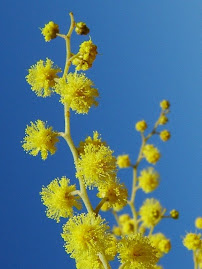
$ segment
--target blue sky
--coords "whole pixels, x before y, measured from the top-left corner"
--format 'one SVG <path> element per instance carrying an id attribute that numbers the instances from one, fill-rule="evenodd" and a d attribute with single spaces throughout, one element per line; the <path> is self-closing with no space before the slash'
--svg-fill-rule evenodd
<path id="1" fill-rule="evenodd" d="M 76 182 L 71 154 L 63 140 L 59 144 L 57 153 L 45 161 L 24 153 L 21 147 L 25 127 L 29 122 L 39 119 L 46 121 L 57 130 L 63 130 L 63 108 L 56 96 L 45 99 L 36 97 L 25 80 L 28 68 L 37 61 L 49 57 L 60 67 L 64 66 L 65 49 L 63 40 L 57 39 L 49 43 L 45 43 L 39 29 L 51 19 L 60 25 L 61 32 L 66 32 L 69 24 L 68 12 L 74 11 L 76 21 L 85 21 L 91 30 L 90 34 L 94 43 L 98 45 L 99 54 L 93 67 L 87 74 L 99 89 L 100 94 L 99 107 L 90 111 L 89 115 L 72 115 L 72 135 L 76 144 L 97 129 L 116 154 L 128 153 L 134 161 L 140 145 L 140 139 L 134 128 L 135 122 L 143 118 L 152 126 L 158 115 L 160 99 L 168 99 L 171 103 L 168 128 L 172 134 L 172 139 L 164 144 L 157 139 L 153 140 L 162 152 L 162 158 L 156 167 L 161 176 L 161 186 L 148 197 L 157 197 L 168 210 L 175 208 L 180 210 L 180 217 L 178 221 L 167 220 L 158 226 L 156 230 L 164 232 L 172 241 L 172 250 L 161 262 L 165 269 L 174 268 L 193 268 L 191 254 L 182 246 L 181 239 L 186 231 L 195 231 L 194 221 L 197 216 L 202 216 L 202 166 L 201 143 L 202 131 L 201 118 L 202 114 L 201 69 L 201 13 L 202 3 L 198 0 L 164 0 L 92 1 L 65 1 L 61 0 L 53 1 L 1 1 L 1 50 L 2 70 L 0 99 L 1 123 L 1 194 L 0 199 L 1 225 L 1 268 L 10 269 L 74 268 L 74 263 L 65 252 L 60 234 L 62 225 L 46 218 L 39 195 L 42 185 L 47 185 L 52 179 L 65 175 Z M 131 179 L 131 171 L 122 171 L 118 174 L 122 180 L 128 183 Z M 84 39 L 75 35 L 72 40 L 74 52 Z M 145 197 L 141 191 L 137 197 L 137 206 L 141 205 Z M 113 226 L 114 222 L 110 215 L 106 216 Z M 117 268 L 117 264 L 113 263 L 113 268 Z"/>

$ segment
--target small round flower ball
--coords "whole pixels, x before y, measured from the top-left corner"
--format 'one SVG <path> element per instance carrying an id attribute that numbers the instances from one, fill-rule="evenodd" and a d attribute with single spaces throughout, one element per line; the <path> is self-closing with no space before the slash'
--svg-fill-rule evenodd
<path id="1" fill-rule="evenodd" d="M 130 220 L 130 216 L 127 214 L 123 214 L 119 216 L 119 221 L 122 226 L 125 222 L 126 222 Z"/>
<path id="2" fill-rule="evenodd" d="M 164 110 L 166 110 L 170 108 L 170 104 L 168 100 L 162 100 L 160 103 L 160 107 Z"/>
<path id="3" fill-rule="evenodd" d="M 125 222 L 122 226 L 122 231 L 124 235 L 127 235 L 134 234 L 135 223 L 133 219 L 128 220 L 130 221 Z"/>
<path id="4" fill-rule="evenodd" d="M 143 151 L 143 155 L 148 162 L 152 164 L 156 164 L 160 158 L 161 156 L 161 155 L 158 149 L 151 144 L 148 144 L 144 146 Z"/>
<path id="5" fill-rule="evenodd" d="M 77 24 L 76 22 L 75 32 L 79 35 L 87 35 L 89 32 L 90 31 L 86 24 L 83 22 L 78 22 Z"/>
<path id="6" fill-rule="evenodd" d="M 171 136 L 170 132 L 168 130 L 164 130 L 160 132 L 160 139 L 165 142 L 169 140 Z"/>
<path id="7" fill-rule="evenodd" d="M 195 221 L 195 224 L 196 228 L 201 229 L 202 229 L 202 217 L 198 217 Z"/>
<path id="8" fill-rule="evenodd" d="M 141 120 L 143 121 L 138 121 L 135 126 L 136 130 L 140 132 L 144 132 L 147 128 L 147 124 L 145 120 Z"/>
<path id="9" fill-rule="evenodd" d="M 153 198 L 149 198 L 151 199 L 146 199 L 141 207 L 140 206 L 139 214 L 143 223 L 143 224 L 146 228 L 150 228 L 158 224 L 162 218 L 163 215 L 165 211 L 165 209 L 163 209 L 159 201 Z"/>
<path id="10" fill-rule="evenodd" d="M 149 168 L 142 170 L 138 179 L 139 181 L 139 185 L 142 190 L 146 193 L 149 193 L 153 191 L 158 187 L 159 183 L 160 176 L 159 175 L 154 169 L 153 167 L 149 167 Z"/>
<path id="11" fill-rule="evenodd" d="M 126 236 L 122 238 L 118 244 L 118 251 L 119 255 L 118 257 L 121 263 L 121 264 L 125 264 L 123 269 L 129 269 L 133 268 L 140 269 L 144 269 L 153 268 L 153 266 L 157 263 L 158 259 L 155 248 L 151 245 L 149 238 L 140 234 L 131 234 L 133 235 Z"/>
<path id="12" fill-rule="evenodd" d="M 46 42 L 48 42 L 53 39 L 57 37 L 57 33 L 59 33 L 59 26 L 55 23 L 52 21 L 51 21 L 47 24 L 45 24 L 44 28 L 41 29 L 41 32 L 44 37 Z"/>
<path id="13" fill-rule="evenodd" d="M 46 126 L 46 122 L 40 121 L 42 120 L 37 120 L 35 123 L 31 121 L 31 125 L 26 128 L 25 132 L 26 136 L 24 138 L 22 147 L 23 147 L 25 151 L 31 155 L 36 156 L 37 156 L 40 151 L 41 153 L 41 157 L 43 160 L 47 159 L 49 151 L 52 156 L 56 151 L 57 149 L 55 144 L 59 141 L 57 132 L 53 131 L 51 127 Z"/>
<path id="14" fill-rule="evenodd" d="M 122 234 L 120 227 L 116 226 L 114 226 L 112 230 L 114 235 L 119 236 L 123 235 Z"/>
<path id="15" fill-rule="evenodd" d="M 168 118 L 163 114 L 159 117 L 158 124 L 160 125 L 164 125 L 168 122 Z"/>
<path id="16" fill-rule="evenodd" d="M 170 251 L 171 247 L 171 243 L 169 239 L 167 238 L 166 237 L 164 234 L 160 233 L 156 233 L 156 234 L 151 235 L 149 238 L 153 246 L 157 249 L 158 255 L 159 259 L 160 258 L 165 254 L 166 254 Z"/>
<path id="17" fill-rule="evenodd" d="M 176 219 L 180 218 L 179 217 L 179 212 L 176 210 L 174 209 L 170 211 L 170 214 L 171 218 Z"/>
<path id="18" fill-rule="evenodd" d="M 117 164 L 119 168 L 126 168 L 130 167 L 131 163 L 130 160 L 129 155 L 119 155 L 117 158 Z"/>
<path id="19" fill-rule="evenodd" d="M 201 234 L 189 233 L 188 232 L 183 240 L 183 245 L 189 250 L 193 250 L 193 251 L 198 249 L 202 247 L 202 245 Z"/>

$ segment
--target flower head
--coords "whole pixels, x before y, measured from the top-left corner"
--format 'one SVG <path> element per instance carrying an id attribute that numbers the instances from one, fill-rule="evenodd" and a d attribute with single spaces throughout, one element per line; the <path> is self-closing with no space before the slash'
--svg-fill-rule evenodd
<path id="1" fill-rule="evenodd" d="M 98 102 L 94 99 L 99 96 L 98 90 L 92 87 L 94 85 L 92 81 L 85 76 L 84 74 L 70 73 L 65 77 L 67 78 L 62 78 L 58 79 L 57 83 L 55 86 L 55 92 L 59 94 L 61 98 L 60 101 L 64 104 L 68 104 L 72 110 L 76 111 L 77 113 L 82 114 L 80 113 L 86 114 L 93 105 L 96 106 L 98 105 Z"/>
<path id="2" fill-rule="evenodd" d="M 165 235 L 161 233 L 156 233 L 158 234 L 154 234 L 149 237 L 150 240 L 152 245 L 156 248 L 157 252 L 157 256 L 160 258 L 165 254 L 166 254 L 170 251 L 171 247 L 171 243 L 169 239 L 168 238 L 167 239 Z"/>
<path id="3" fill-rule="evenodd" d="M 118 248 L 119 258 L 122 264 L 126 263 L 125 264 L 124 268 L 127 269 L 135 268 L 138 269 L 148 269 L 153 268 L 153 266 L 157 263 L 158 259 L 156 255 L 156 251 L 154 247 L 151 244 L 148 238 L 143 236 L 140 234 L 135 234 L 123 238 L 118 244 Z"/>
<path id="4" fill-rule="evenodd" d="M 198 217 L 195 221 L 195 227 L 199 229 L 202 229 L 202 217 Z"/>
<path id="5" fill-rule="evenodd" d="M 149 228 L 154 226 L 158 224 L 165 212 L 165 209 L 163 209 L 159 201 L 153 198 L 149 198 L 151 199 L 146 199 L 141 207 L 140 206 L 139 214 L 143 223 L 145 227 Z"/>
<path id="6" fill-rule="evenodd" d="M 88 40 L 90 41 L 84 41 L 80 46 L 79 53 L 78 57 L 74 58 L 72 62 L 72 64 L 76 66 L 76 70 L 86 70 L 92 67 L 92 65 L 95 59 L 97 54 L 98 54 L 97 50 L 97 46 L 93 44 L 92 40 Z"/>
<path id="7" fill-rule="evenodd" d="M 143 121 L 138 121 L 135 126 L 136 130 L 140 132 L 144 132 L 147 128 L 147 124 L 145 120 L 141 120 Z"/>
<path id="8" fill-rule="evenodd" d="M 105 224 L 103 219 L 98 215 L 97 217 L 94 213 L 90 213 L 84 214 L 84 213 L 73 217 L 69 219 L 65 225 L 63 225 L 63 230 L 62 237 L 65 242 L 65 249 L 67 253 L 71 253 L 71 257 L 78 259 L 82 255 L 92 255 L 94 256 L 100 252 L 104 252 L 105 249 L 110 246 L 110 244 L 112 237 L 108 232 L 109 227 Z"/>
<path id="9" fill-rule="evenodd" d="M 102 145 L 98 147 L 95 145 L 91 144 L 87 144 L 84 148 L 84 153 L 81 153 L 78 162 L 78 169 L 76 175 L 77 178 L 84 180 L 87 186 L 91 187 L 95 186 L 96 187 L 109 182 L 110 181 L 115 179 L 117 170 L 116 167 L 116 159 L 112 154 L 113 152 L 109 147 Z"/>
<path id="10" fill-rule="evenodd" d="M 130 167 L 131 163 L 130 160 L 129 155 L 125 154 L 127 155 L 119 155 L 117 158 L 117 164 L 119 168 L 126 168 Z"/>
<path id="11" fill-rule="evenodd" d="M 153 191 L 158 187 L 159 183 L 159 174 L 155 171 L 153 167 L 150 167 L 141 171 L 140 176 L 138 179 L 139 181 L 139 185 L 145 193 L 148 193 Z"/>
<path id="12" fill-rule="evenodd" d="M 183 240 L 183 244 L 188 250 L 192 250 L 194 251 L 200 248 L 202 248 L 202 243 L 201 234 L 189 233 L 188 232 Z"/>
<path id="13" fill-rule="evenodd" d="M 31 89 L 35 92 L 37 96 L 45 97 L 50 96 L 52 92 L 51 90 L 55 85 L 55 78 L 58 78 L 57 73 L 62 71 L 60 70 L 62 69 L 55 67 L 53 67 L 53 62 L 49 59 L 47 57 L 46 62 L 42 60 L 39 61 L 28 70 L 29 74 L 26 77 L 27 82 L 31 85 Z"/>
<path id="14" fill-rule="evenodd" d="M 83 22 L 80 22 L 76 23 L 76 25 L 75 32 L 80 35 L 87 35 L 89 32 L 90 31 L 86 24 Z"/>
<path id="15" fill-rule="evenodd" d="M 160 158 L 161 156 L 161 155 L 158 149 L 151 144 L 148 144 L 144 146 L 143 150 L 143 154 L 145 158 L 148 162 L 152 164 L 156 164 Z"/>
<path id="16" fill-rule="evenodd" d="M 169 140 L 171 136 L 170 132 L 168 130 L 164 130 L 160 132 L 160 139 L 165 142 Z"/>
<path id="17" fill-rule="evenodd" d="M 31 125 L 26 128 L 25 132 L 26 136 L 24 138 L 22 147 L 23 147 L 25 151 L 34 156 L 38 155 L 39 152 L 41 152 L 41 156 L 44 161 L 47 157 L 49 151 L 52 155 L 56 152 L 56 148 L 55 144 L 59 141 L 57 133 L 52 130 L 52 127 L 46 127 L 46 123 L 38 119 L 35 123 L 31 122 Z"/>
<path id="18" fill-rule="evenodd" d="M 164 125 L 168 122 L 168 118 L 164 115 L 166 114 L 162 114 L 159 119 L 158 122 L 159 125 Z"/>
<path id="19" fill-rule="evenodd" d="M 176 219 L 180 218 L 179 217 L 179 212 L 176 210 L 174 209 L 170 211 L 170 214 L 171 218 Z"/>
<path id="20" fill-rule="evenodd" d="M 107 200 L 104 205 L 107 210 L 111 208 L 112 208 L 116 211 L 117 211 L 121 210 L 125 205 L 126 207 L 127 201 L 128 193 L 126 188 L 124 184 L 120 184 L 117 179 L 116 181 L 111 181 L 107 184 L 103 184 L 97 187 L 99 191 L 97 195 L 100 198 L 107 198 Z"/>
<path id="21" fill-rule="evenodd" d="M 86 145 L 90 145 L 91 144 L 98 149 L 102 145 L 107 146 L 106 142 L 102 141 L 101 136 L 97 131 L 95 131 L 94 130 L 93 135 L 92 139 L 89 135 L 85 140 L 86 141 L 81 141 L 79 144 L 79 148 L 78 146 L 77 150 L 79 154 L 84 153 L 84 148 Z"/>
<path id="22" fill-rule="evenodd" d="M 51 21 L 47 24 L 45 24 L 44 28 L 41 29 L 41 32 L 44 37 L 46 42 L 48 42 L 53 39 L 57 37 L 57 33 L 59 33 L 59 26 L 52 21 Z"/>
<path id="23" fill-rule="evenodd" d="M 43 187 L 41 192 L 40 193 L 43 204 L 47 207 L 47 209 L 46 213 L 48 218 L 54 219 L 58 222 L 59 222 L 61 217 L 65 218 L 70 217 L 73 215 L 73 207 L 76 207 L 77 209 L 81 209 L 81 204 L 79 201 L 80 197 L 71 195 L 71 191 L 72 192 L 76 190 L 76 186 L 74 185 L 69 185 L 70 181 L 70 180 L 65 177 L 63 177 L 59 180 L 58 178 L 53 180 L 47 187 Z"/>
<path id="24" fill-rule="evenodd" d="M 170 108 L 170 104 L 168 100 L 162 100 L 160 103 L 160 107 L 164 110 L 166 110 Z"/>

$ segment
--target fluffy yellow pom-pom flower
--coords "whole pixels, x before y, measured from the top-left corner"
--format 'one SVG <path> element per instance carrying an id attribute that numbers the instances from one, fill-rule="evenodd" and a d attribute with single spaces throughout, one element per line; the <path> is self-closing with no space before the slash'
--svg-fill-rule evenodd
<path id="1" fill-rule="evenodd" d="M 139 213 L 140 216 L 144 226 L 148 228 L 152 227 L 158 224 L 162 217 L 165 212 L 165 209 L 163 209 L 159 201 L 153 198 L 149 198 L 151 199 L 146 199 L 143 204 L 140 208 Z"/>
<path id="2" fill-rule="evenodd" d="M 47 24 L 45 24 L 44 28 L 41 29 L 41 32 L 44 37 L 46 42 L 48 42 L 53 39 L 57 37 L 57 33 L 59 33 L 59 26 L 55 23 L 52 21 L 51 21 Z"/>
<path id="3" fill-rule="evenodd" d="M 170 104 L 168 100 L 164 100 L 160 102 L 160 107 L 164 110 L 166 110 L 170 108 Z"/>
<path id="4" fill-rule="evenodd" d="M 77 209 L 81 209 L 81 204 L 79 201 L 80 197 L 71 195 L 71 191 L 72 192 L 76 190 L 76 186 L 74 185 L 69 185 L 70 181 L 70 180 L 65 177 L 63 177 L 59 180 L 58 178 L 52 181 L 47 187 L 43 187 L 41 192 L 40 193 L 43 203 L 47 208 L 46 213 L 48 218 L 54 219 L 58 222 L 59 222 L 61 217 L 65 218 L 70 217 L 73 215 L 73 207 L 76 207 Z"/>
<path id="5" fill-rule="evenodd" d="M 201 229 L 202 229 L 202 217 L 198 217 L 195 221 L 195 224 L 196 228 Z"/>
<path id="6" fill-rule="evenodd" d="M 84 214 L 84 213 L 73 217 L 69 219 L 65 225 L 63 225 L 63 232 L 61 235 L 65 242 L 65 249 L 67 253 L 71 253 L 71 257 L 76 258 L 74 259 L 79 259 L 81 255 L 96 255 L 99 253 L 104 253 L 104 250 L 111 245 L 112 236 L 107 232 L 109 228 L 104 222 L 104 220 L 98 215 L 97 217 L 94 213 L 90 213 Z"/>
<path id="7" fill-rule="evenodd" d="M 156 164 L 160 158 L 161 156 L 161 155 L 158 149 L 151 144 L 148 144 L 144 146 L 143 151 L 143 155 L 148 162 L 152 164 Z"/>
<path id="8" fill-rule="evenodd" d="M 139 181 L 139 185 L 145 193 L 148 193 L 153 191 L 158 187 L 159 183 L 159 174 L 155 171 L 153 167 L 149 167 L 149 168 L 142 170 L 138 179 Z"/>
<path id="9" fill-rule="evenodd" d="M 148 269 L 153 268 L 153 266 L 157 263 L 158 259 L 156 255 L 156 251 L 155 249 L 151 244 L 148 238 L 143 236 L 140 234 L 135 234 L 123 238 L 118 244 L 118 248 L 119 258 L 121 262 L 121 264 L 125 264 L 124 269 L 129 269 L 133 268 L 140 269 Z"/>
<path id="10" fill-rule="evenodd" d="M 80 46 L 79 53 L 78 57 L 74 58 L 72 62 L 72 64 L 76 66 L 76 70 L 86 70 L 92 67 L 92 65 L 95 59 L 97 54 L 98 54 L 97 50 L 97 46 L 93 44 L 92 40 L 88 40 L 90 41 L 84 41 Z"/>
<path id="11" fill-rule="evenodd" d="M 189 250 L 196 250 L 202 247 L 202 243 L 201 234 L 189 233 L 188 232 L 183 240 L 183 245 Z"/>
<path id="12" fill-rule="evenodd" d="M 116 174 L 117 170 L 116 165 L 116 158 L 112 155 L 113 151 L 108 147 L 101 145 L 102 146 L 98 147 L 95 145 L 91 144 L 87 144 L 84 148 L 84 153 L 81 153 L 78 161 L 76 177 L 82 180 L 84 179 L 85 182 L 87 186 L 92 187 L 94 186 L 97 187 L 103 184 L 105 184 L 116 178 Z"/>
<path id="13" fill-rule="evenodd" d="M 52 155 L 56 152 L 56 148 L 55 144 L 59 141 L 58 136 L 56 132 L 52 131 L 52 127 L 46 127 L 46 123 L 38 119 L 35 123 L 31 122 L 31 126 L 27 126 L 26 130 L 25 131 L 26 136 L 24 138 L 22 147 L 23 147 L 25 151 L 34 156 L 38 155 L 39 152 L 41 152 L 41 156 L 44 161 L 47 157 L 49 151 Z"/>
<path id="14" fill-rule="evenodd" d="M 79 154 L 84 153 L 84 147 L 87 145 L 91 144 L 98 149 L 102 145 L 107 146 L 106 142 L 102 141 L 101 136 L 97 131 L 95 131 L 94 130 L 93 135 L 92 139 L 89 135 L 85 140 L 86 141 L 81 141 L 79 144 L 79 148 L 78 146 L 77 150 Z"/>
<path id="15" fill-rule="evenodd" d="M 164 130 L 160 132 L 160 139 L 165 142 L 169 140 L 171 136 L 170 132 L 168 130 Z"/>
<path id="16" fill-rule="evenodd" d="M 117 158 L 117 164 L 119 168 L 126 168 L 130 167 L 131 162 L 130 161 L 129 155 L 119 155 Z"/>
<path id="17" fill-rule="evenodd" d="M 73 110 L 80 114 L 86 114 L 93 105 L 96 106 L 98 105 L 98 102 L 94 99 L 99 96 L 98 90 L 92 87 L 94 85 L 92 81 L 85 76 L 84 74 L 70 73 L 64 78 L 61 78 L 57 80 L 57 82 L 55 86 L 55 92 L 59 94 L 61 98 L 60 101 L 64 104 L 68 104 L 72 110 Z"/>
<path id="18" fill-rule="evenodd" d="M 150 240 L 152 245 L 156 248 L 157 252 L 158 259 L 159 258 L 160 258 L 165 254 L 166 254 L 170 251 L 171 247 L 171 243 L 169 239 L 168 238 L 167 239 L 165 235 L 161 233 L 156 233 L 158 234 L 154 234 L 149 237 Z"/>
<path id="19" fill-rule="evenodd" d="M 116 181 L 110 181 L 109 183 L 105 184 L 101 184 L 98 188 L 99 191 L 97 195 L 100 198 L 106 198 L 107 200 L 104 205 L 105 205 L 105 207 L 108 211 L 111 207 L 112 208 L 116 211 L 118 211 L 122 209 L 127 204 L 127 200 L 128 194 L 127 189 L 123 183 L 122 184 L 117 181 L 119 180 L 114 180 Z"/>
<path id="20" fill-rule="evenodd" d="M 144 132 L 147 128 L 147 124 L 146 121 L 142 120 L 143 121 L 138 121 L 135 126 L 136 130 L 140 132 Z"/>
<path id="21" fill-rule="evenodd" d="M 57 72 L 61 72 L 61 68 L 53 67 L 53 62 L 49 59 L 47 57 L 46 61 L 41 60 L 39 61 L 28 70 L 29 74 L 26 77 L 27 82 L 31 85 L 31 89 L 35 92 L 37 96 L 43 97 L 47 97 L 51 95 L 52 91 L 51 90 L 55 85 L 55 78 L 58 78 Z"/>

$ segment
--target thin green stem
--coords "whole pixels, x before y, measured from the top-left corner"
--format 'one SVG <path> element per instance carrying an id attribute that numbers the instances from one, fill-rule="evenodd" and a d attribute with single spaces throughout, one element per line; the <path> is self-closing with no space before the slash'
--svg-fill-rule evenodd
<path id="1" fill-rule="evenodd" d="M 198 265 L 196 255 L 196 251 L 193 251 L 193 257 L 194 265 L 194 269 L 198 269 Z"/>
<path id="2" fill-rule="evenodd" d="M 102 263 L 104 267 L 104 269 L 111 269 L 111 267 L 108 262 L 105 255 L 103 253 L 99 253 L 98 255 L 100 260 Z"/>

